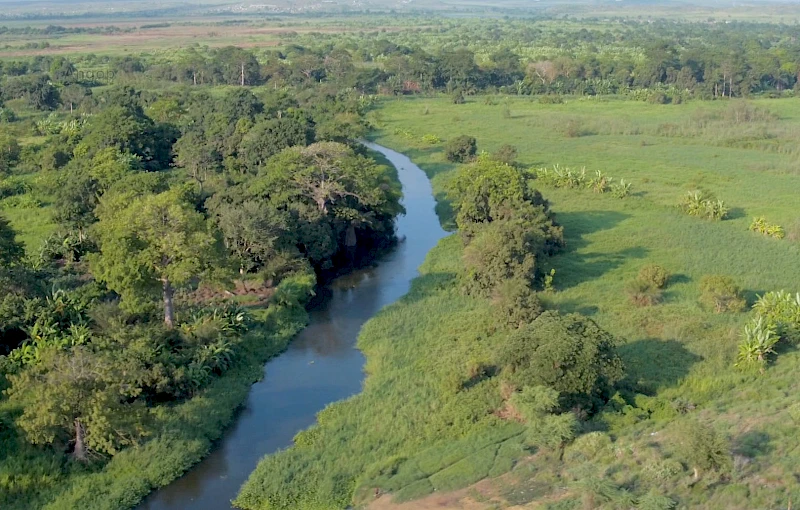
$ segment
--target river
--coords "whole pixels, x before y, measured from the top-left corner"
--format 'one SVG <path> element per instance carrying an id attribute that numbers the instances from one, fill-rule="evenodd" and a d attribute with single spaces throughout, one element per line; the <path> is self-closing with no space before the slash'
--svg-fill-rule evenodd
<path id="1" fill-rule="evenodd" d="M 263 456 L 291 445 L 294 435 L 314 423 L 316 413 L 332 402 L 346 398 L 361 391 L 364 357 L 355 347 L 360 327 L 382 308 L 406 294 L 426 255 L 446 233 L 442 228 L 434 211 L 435 202 L 430 183 L 423 171 L 402 154 L 369 142 L 367 147 L 382 153 L 396 167 L 403 190 L 403 202 L 407 213 L 397 219 L 397 233 L 401 241 L 397 247 L 379 259 L 374 267 L 357 271 L 332 281 L 309 311 L 310 323 L 291 343 L 284 353 L 266 363 L 264 378 L 253 386 L 243 409 L 211 454 L 179 479 L 149 496 L 139 510 L 216 510 L 231 508 L 230 502 Z"/>

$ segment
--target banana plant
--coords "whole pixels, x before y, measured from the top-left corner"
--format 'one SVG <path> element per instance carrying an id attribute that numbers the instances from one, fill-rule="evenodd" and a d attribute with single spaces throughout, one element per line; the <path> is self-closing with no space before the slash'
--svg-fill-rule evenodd
<path id="1" fill-rule="evenodd" d="M 759 367 L 760 372 L 763 373 L 766 365 L 768 356 L 775 353 L 774 347 L 780 338 L 772 326 L 762 317 L 758 317 L 749 324 L 745 326 L 742 343 L 739 346 L 739 350 L 737 360 L 735 366 L 739 368 L 746 368 L 755 366 Z"/>

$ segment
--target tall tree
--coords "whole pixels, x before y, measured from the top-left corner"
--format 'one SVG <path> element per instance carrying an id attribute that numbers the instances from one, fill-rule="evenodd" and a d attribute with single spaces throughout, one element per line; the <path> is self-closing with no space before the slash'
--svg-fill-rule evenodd
<path id="1" fill-rule="evenodd" d="M 96 230 L 101 252 L 90 257 L 90 267 L 96 278 L 121 295 L 124 305 L 135 309 L 158 294 L 162 296 L 165 325 L 171 329 L 175 324 L 173 296 L 176 287 L 186 285 L 212 271 L 220 263 L 218 243 L 202 215 L 194 210 L 179 189 L 157 194 L 145 194 L 130 200 L 119 197 L 104 197 L 97 210 L 99 220 Z"/>
<path id="2" fill-rule="evenodd" d="M 113 454 L 123 445 L 134 443 L 143 433 L 143 408 L 135 403 L 129 403 L 129 399 L 138 395 L 140 390 L 136 384 L 132 384 L 136 379 L 126 367 L 118 366 L 106 358 L 83 347 L 76 347 L 69 351 L 51 349 L 44 353 L 41 362 L 16 375 L 9 375 L 12 386 L 9 392 L 11 400 L 24 403 L 23 412 L 16 422 L 33 444 L 49 444 L 58 443 L 71 445 L 73 457 L 80 461 L 88 461 L 91 452 Z"/>

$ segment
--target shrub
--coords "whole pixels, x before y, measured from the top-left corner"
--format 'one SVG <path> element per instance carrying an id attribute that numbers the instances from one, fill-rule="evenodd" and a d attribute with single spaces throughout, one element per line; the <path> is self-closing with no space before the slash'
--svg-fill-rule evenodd
<path id="1" fill-rule="evenodd" d="M 500 162 L 510 165 L 514 165 L 516 161 L 518 154 L 517 148 L 509 144 L 505 144 L 496 151 L 491 156 L 493 160 Z"/>
<path id="2" fill-rule="evenodd" d="M 564 124 L 562 128 L 563 135 L 569 138 L 576 138 L 584 136 L 589 134 L 585 127 L 581 123 L 580 121 L 575 119 L 571 119 Z"/>
<path id="3" fill-rule="evenodd" d="M 642 267 L 639 272 L 638 277 L 640 281 L 651 283 L 656 287 L 660 289 L 665 287 L 669 278 L 669 274 L 662 266 L 651 264 Z"/>
<path id="4" fill-rule="evenodd" d="M 768 223 L 764 217 L 755 217 L 751 223 L 749 230 L 760 233 L 764 235 L 778 239 L 783 239 L 785 235 L 784 229 L 778 225 Z"/>
<path id="5" fill-rule="evenodd" d="M 525 281 L 515 278 L 500 284 L 495 292 L 494 303 L 500 321 L 505 325 L 512 328 L 518 328 L 536 319 L 543 311 L 543 307 L 536 294 Z"/>
<path id="6" fill-rule="evenodd" d="M 422 142 L 428 145 L 436 145 L 440 143 L 441 143 L 441 139 L 436 135 L 432 134 L 426 134 L 422 136 Z"/>
<path id="7" fill-rule="evenodd" d="M 626 285 L 625 290 L 630 300 L 637 306 L 654 306 L 662 301 L 662 292 L 656 285 L 651 282 L 635 279 L 630 282 Z"/>
<path id="8" fill-rule="evenodd" d="M 739 347 L 736 364 L 737 367 L 742 368 L 757 367 L 763 372 L 768 356 L 775 353 L 773 348 L 780 338 L 776 333 L 775 328 L 761 317 L 759 317 L 744 327 L 743 340 Z"/>
<path id="9" fill-rule="evenodd" d="M 742 295 L 741 288 L 735 283 L 733 279 L 727 276 L 717 275 L 707 275 L 702 278 L 700 283 L 701 295 L 701 301 L 707 306 L 714 309 L 716 313 L 729 312 L 739 312 L 745 309 L 746 305 L 746 301 Z"/>
<path id="10" fill-rule="evenodd" d="M 596 169 L 595 173 L 595 177 L 591 179 L 588 183 L 588 187 L 597 193 L 605 193 L 611 190 L 611 182 L 613 179 L 608 176 L 601 171 Z"/>
<path id="11" fill-rule="evenodd" d="M 510 336 L 500 349 L 498 361 L 504 372 L 504 379 L 518 388 L 533 386 L 544 386 L 559 391 L 559 403 L 562 410 L 569 410 L 575 407 L 594 409 L 608 401 L 613 392 L 614 385 L 623 377 L 624 367 L 616 352 L 614 338 L 589 319 L 577 314 L 561 315 L 553 311 L 546 311 L 531 323 L 524 326 Z"/>
<path id="12" fill-rule="evenodd" d="M 722 220 L 727 218 L 729 211 L 723 200 L 715 199 L 712 195 L 699 191 L 688 192 L 684 200 L 680 207 L 687 215 L 700 217 L 712 220 Z"/>
<path id="13" fill-rule="evenodd" d="M 563 104 L 564 100 L 562 96 L 556 95 L 543 95 L 539 97 L 539 104 Z"/>
<path id="14" fill-rule="evenodd" d="M 536 259 L 533 242 L 533 233 L 521 228 L 513 222 L 504 222 L 496 221 L 480 227 L 464 251 L 464 261 L 467 272 L 467 290 L 470 294 L 487 296 L 507 280 L 517 279 L 527 282 L 533 281 L 536 270 Z"/>
<path id="15" fill-rule="evenodd" d="M 780 338 L 792 343 L 796 343 L 800 342 L 800 293 L 792 294 L 781 290 L 781 291 L 767 293 L 760 297 L 754 305 L 753 309 L 756 313 L 758 317 L 763 318 L 775 331 Z"/>
<path id="16" fill-rule="evenodd" d="M 684 424 L 679 430 L 678 454 L 694 473 L 694 478 L 698 479 L 701 473 L 707 471 L 713 471 L 721 473 L 728 473 L 732 466 L 730 448 L 726 439 L 709 425 L 695 421 L 691 421 Z"/>
<path id="17" fill-rule="evenodd" d="M 445 147 L 445 156 L 448 161 L 460 163 L 467 162 L 474 158 L 477 152 L 477 142 L 475 138 L 467 135 L 463 135 L 449 141 Z"/>
<path id="18" fill-rule="evenodd" d="M 631 182 L 627 182 L 622 178 L 619 183 L 611 184 L 610 189 L 613 196 L 620 199 L 625 198 L 630 195 L 632 186 Z"/>
<path id="19" fill-rule="evenodd" d="M 587 180 L 585 167 L 578 172 L 566 167 L 562 167 L 558 165 L 554 165 L 553 169 L 549 169 L 544 167 L 533 170 L 535 176 L 538 181 L 544 184 L 558 188 L 576 188 L 585 187 Z"/>

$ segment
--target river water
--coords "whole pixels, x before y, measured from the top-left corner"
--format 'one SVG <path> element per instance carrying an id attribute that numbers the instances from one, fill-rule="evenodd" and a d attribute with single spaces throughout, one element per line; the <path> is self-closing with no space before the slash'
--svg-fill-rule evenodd
<path id="1" fill-rule="evenodd" d="M 446 233 L 442 228 L 434 211 L 435 201 L 429 181 L 423 171 L 402 154 L 368 142 L 370 148 L 383 154 L 396 166 L 403 189 L 403 203 L 408 213 L 397 220 L 397 233 L 401 241 L 396 248 L 379 259 L 375 267 L 356 271 L 331 282 L 310 310 L 310 324 L 292 341 L 286 352 L 266 363 L 264 378 L 253 386 L 242 411 L 211 454 L 178 480 L 154 493 L 140 506 L 140 510 L 218 510 L 231 508 L 230 502 L 263 456 L 291 445 L 294 435 L 314 423 L 316 413 L 332 402 L 346 398 L 360 391 L 363 378 L 364 357 L 355 347 L 360 327 L 382 308 L 406 294 L 426 255 Z"/>

